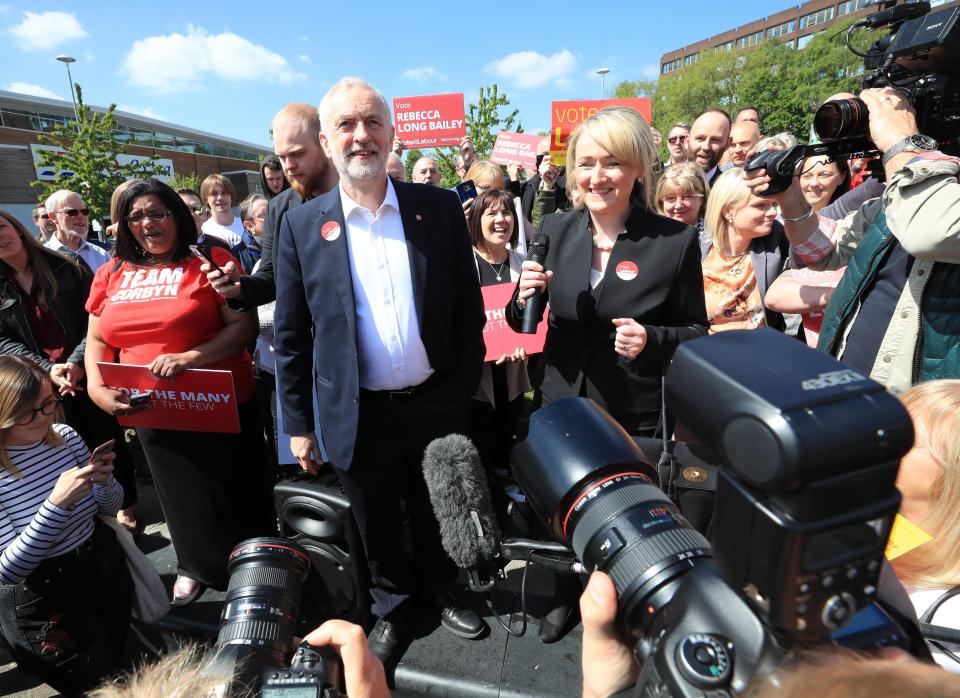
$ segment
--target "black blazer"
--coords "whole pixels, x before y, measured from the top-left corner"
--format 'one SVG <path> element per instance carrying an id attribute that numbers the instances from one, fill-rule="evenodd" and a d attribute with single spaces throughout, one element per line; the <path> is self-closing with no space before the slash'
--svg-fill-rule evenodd
<path id="1" fill-rule="evenodd" d="M 339 469 L 349 469 L 354 453 L 359 405 L 358 355 L 355 302 L 339 187 L 287 212 L 281 221 L 277 252 L 277 303 L 275 313 L 275 341 L 279 390 L 287 434 L 301 434 L 314 431 L 312 396 L 314 372 L 324 442 L 330 459 Z M 460 202 L 455 193 L 428 185 L 394 182 L 409 254 L 415 308 L 421 335 L 431 366 L 439 375 L 458 380 L 467 399 L 474 394 L 479 384 L 485 352 L 482 334 L 486 320 L 473 255 Z M 342 232 L 335 240 L 326 240 L 320 233 L 323 224 L 330 221 L 338 223 Z"/>
<path id="2" fill-rule="evenodd" d="M 89 293 L 93 275 L 84 262 L 74 263 L 66 259 L 57 260 L 47 257 L 57 283 L 57 292 L 51 303 L 51 310 L 62 328 L 68 342 L 73 348 L 69 356 L 62 359 L 82 366 L 85 350 L 88 316 L 85 306 Z M 42 352 L 34 337 L 13 278 L 0 277 L 0 355 L 17 355 L 33 360 L 48 372 L 53 364 Z"/>
<path id="3" fill-rule="evenodd" d="M 625 425 L 655 426 L 659 413 L 661 373 L 680 342 L 705 335 L 707 327 L 699 249 L 695 228 L 644 210 L 634 209 L 610 256 L 602 281 L 591 293 L 590 284 L 592 241 L 587 210 L 545 216 L 541 228 L 551 240 L 545 266 L 555 274 L 548 287 L 549 325 L 544 353 L 531 378 L 546 402 L 574 396 L 585 396 L 594 399 Z M 629 316 L 645 327 L 649 338 L 645 350 L 630 362 L 614 350 L 615 329 L 612 319 Z M 514 305 L 506 312 L 512 327 L 519 328 L 519 317 Z"/>

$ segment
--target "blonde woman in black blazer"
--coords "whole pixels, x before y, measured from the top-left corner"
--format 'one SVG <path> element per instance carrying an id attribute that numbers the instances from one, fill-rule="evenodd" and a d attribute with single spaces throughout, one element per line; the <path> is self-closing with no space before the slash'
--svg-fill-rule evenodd
<path id="1" fill-rule="evenodd" d="M 518 328 L 525 301 L 538 289 L 546 289 L 550 306 L 549 326 L 545 349 L 531 378 L 542 404 L 573 396 L 590 397 L 603 406 L 632 434 L 653 435 L 660 419 L 661 376 L 679 342 L 705 335 L 707 330 L 698 242 L 695 228 L 654 213 L 651 162 L 655 156 L 648 124 L 632 109 L 615 107 L 602 110 L 578 127 L 569 140 L 567 159 L 567 191 L 577 210 L 545 216 L 540 227 L 550 238 L 545 268 L 530 261 L 524 263 L 515 301 L 507 308 L 511 324 Z"/>

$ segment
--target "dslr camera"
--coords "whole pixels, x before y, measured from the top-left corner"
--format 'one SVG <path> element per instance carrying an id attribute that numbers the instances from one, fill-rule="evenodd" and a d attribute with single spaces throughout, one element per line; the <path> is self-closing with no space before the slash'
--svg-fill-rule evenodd
<path id="1" fill-rule="evenodd" d="M 314 648 L 303 642 L 294 649 L 294 638 L 303 584 L 310 567 L 310 557 L 302 547 L 286 539 L 277 537 L 258 537 L 238 543 L 228 560 L 229 582 L 217 640 L 204 657 L 204 674 L 224 680 L 225 695 L 258 695 L 262 698 L 337 698 L 343 695 L 343 669 L 337 654 L 328 648 Z"/>
<path id="2" fill-rule="evenodd" d="M 930 2 L 917 2 L 896 6 L 871 15 L 851 25 L 847 33 L 847 46 L 855 54 L 864 58 L 864 88 L 893 87 L 904 94 L 916 113 L 918 130 L 949 149 L 955 145 L 960 132 L 960 10 L 956 7 L 929 14 Z M 826 101 L 814 114 L 813 129 L 821 143 L 800 145 L 786 151 L 765 151 L 757 154 L 745 167 L 749 171 L 765 168 L 771 180 L 766 193 L 775 194 L 786 190 L 791 183 L 797 164 L 807 157 L 825 155 L 832 161 L 849 158 L 874 156 L 879 152 L 869 138 L 869 116 L 866 104 L 858 98 Z M 852 31 L 862 27 L 873 29 L 892 27 L 892 31 L 876 41 L 867 53 L 860 53 L 851 44 Z"/>
<path id="3" fill-rule="evenodd" d="M 638 685 L 642 696 L 727 696 L 742 693 L 754 677 L 766 675 L 796 648 L 833 642 L 861 650 L 894 645 L 928 658 L 923 641 L 896 612 L 877 599 L 887 539 L 901 498 L 894 485 L 900 458 L 913 444 L 913 425 L 901 403 L 878 383 L 771 329 L 728 332 L 683 343 L 677 350 L 665 382 L 667 407 L 720 461 L 711 542 L 688 523 L 674 502 L 660 488 L 658 473 L 623 429 L 590 399 L 574 398 L 549 404 L 532 415 L 528 438 L 512 450 L 515 477 L 551 535 L 572 548 L 587 570 L 599 569 L 610 575 L 618 592 L 618 620 L 643 666 Z M 768 364 L 744 361 L 744 356 L 777 356 Z"/>

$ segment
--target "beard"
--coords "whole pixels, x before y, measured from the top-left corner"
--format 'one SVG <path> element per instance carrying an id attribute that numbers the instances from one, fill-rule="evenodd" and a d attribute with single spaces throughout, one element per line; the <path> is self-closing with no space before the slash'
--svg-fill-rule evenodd
<path id="1" fill-rule="evenodd" d="M 355 181 L 375 179 L 384 175 L 387 157 L 387 153 L 378 153 L 376 159 L 365 163 L 350 157 L 350 153 L 345 153 L 336 149 L 333 154 L 334 165 L 343 178 Z"/>
<path id="2" fill-rule="evenodd" d="M 326 177 L 326 170 L 322 171 L 315 171 L 297 178 L 289 177 L 290 187 L 303 199 L 320 194 L 325 193 L 324 184 Z"/>

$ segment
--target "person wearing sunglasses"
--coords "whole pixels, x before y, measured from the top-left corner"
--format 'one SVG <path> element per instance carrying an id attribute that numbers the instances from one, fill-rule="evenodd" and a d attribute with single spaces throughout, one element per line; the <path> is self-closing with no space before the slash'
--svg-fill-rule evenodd
<path id="1" fill-rule="evenodd" d="M 0 355 L 0 630 L 19 669 L 37 677 L 64 695 L 79 695 L 122 668 L 121 661 L 130 618 L 133 585 L 115 533 L 98 519 L 98 515 L 112 516 L 119 507 L 124 492 L 113 475 L 113 453 L 100 453 L 94 458 L 81 437 L 69 426 L 58 422 L 58 399 L 47 371 L 25 357 Z"/>
<path id="2" fill-rule="evenodd" d="M 55 225 L 48 214 L 45 205 L 39 204 L 33 208 L 33 221 L 38 231 L 40 241 L 46 243 L 53 235 L 55 231 Z"/>
<path id="3" fill-rule="evenodd" d="M 667 148 L 670 158 L 663 166 L 666 168 L 686 162 L 688 158 L 687 144 L 691 127 L 690 123 L 684 121 L 680 121 L 673 124 L 668 134 L 667 141 Z"/>
<path id="4" fill-rule="evenodd" d="M 68 190 L 59 190 L 48 197 L 45 202 L 46 211 L 55 225 L 54 235 L 45 243 L 47 247 L 67 256 L 80 259 L 94 272 L 110 259 L 110 253 L 99 246 L 91 244 L 87 239 L 90 227 L 90 212 L 80 195 Z"/>
<path id="5" fill-rule="evenodd" d="M 174 605 L 185 605 L 196 599 L 206 586 L 225 590 L 228 579 L 227 558 L 236 543 L 247 538 L 277 534 L 260 412 L 255 399 L 253 362 L 245 349 L 257 335 L 257 315 L 232 311 L 208 281 L 188 246 L 196 243 L 197 231 L 190 211 L 174 190 L 154 179 L 128 184 L 118 200 L 116 261 L 97 271 L 86 306 L 89 316 L 85 362 L 90 399 L 106 413 L 121 416 L 150 407 L 129 405 L 129 398 L 105 384 L 97 362 L 116 362 L 147 367 L 156 378 L 167 379 L 172 387 L 183 370 L 199 368 L 232 372 L 241 433 L 196 432 L 165 428 L 137 427 L 137 436 L 145 454 L 178 558 L 178 577 L 173 590 Z M 234 257 L 220 249 L 209 250 L 216 265 L 240 264 Z"/>

